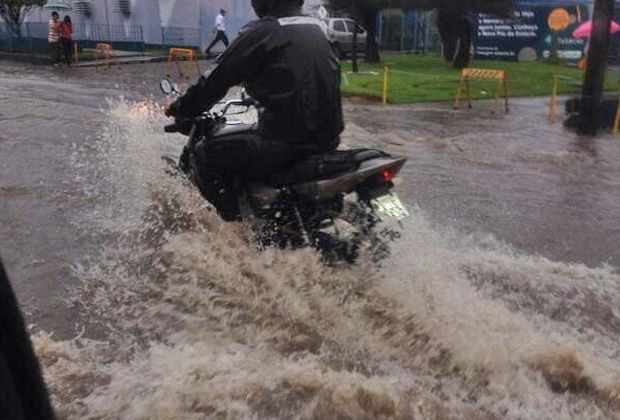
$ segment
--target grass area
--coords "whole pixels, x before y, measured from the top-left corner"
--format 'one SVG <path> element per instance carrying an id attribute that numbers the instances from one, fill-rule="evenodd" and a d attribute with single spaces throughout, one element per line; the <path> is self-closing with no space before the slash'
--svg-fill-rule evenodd
<path id="1" fill-rule="evenodd" d="M 394 55 L 384 55 L 381 64 L 367 64 L 360 61 L 359 74 L 352 74 L 350 61 L 342 63 L 343 74 L 342 89 L 344 93 L 369 97 L 380 98 L 382 90 L 381 70 L 386 65 L 389 69 L 389 103 L 405 103 L 439 101 L 452 101 L 455 95 L 460 75 L 459 71 L 447 66 L 441 58 L 436 56 Z M 584 72 L 567 66 L 535 62 L 479 61 L 472 61 L 470 67 L 506 70 L 510 96 L 543 96 L 551 94 L 553 74 L 560 75 L 559 94 L 579 92 Z M 485 99 L 492 98 L 497 87 L 497 81 L 471 81 L 472 96 L 477 99 Z M 605 89 L 618 89 L 618 74 L 609 73 L 606 79 Z"/>

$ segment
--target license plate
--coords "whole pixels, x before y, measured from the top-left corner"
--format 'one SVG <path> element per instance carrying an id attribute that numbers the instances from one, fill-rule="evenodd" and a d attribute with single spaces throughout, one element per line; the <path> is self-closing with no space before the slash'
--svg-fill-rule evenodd
<path id="1" fill-rule="evenodd" d="M 380 215 L 386 216 L 398 220 L 402 220 L 410 215 L 408 211 L 395 193 L 390 193 L 376 198 L 375 198 L 370 201 L 372 208 Z"/>

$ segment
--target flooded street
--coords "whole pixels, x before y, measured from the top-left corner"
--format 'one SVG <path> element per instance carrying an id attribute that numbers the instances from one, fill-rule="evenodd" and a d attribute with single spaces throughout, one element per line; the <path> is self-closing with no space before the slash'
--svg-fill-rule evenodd
<path id="1" fill-rule="evenodd" d="M 156 84 L 165 74 L 165 64 L 132 65 L 111 69 L 52 69 L 0 63 L 0 252 L 33 331 L 33 338 L 60 418 L 127 419 L 278 418 L 526 419 L 620 419 L 620 137 L 587 140 L 547 122 L 547 99 L 513 100 L 510 115 L 492 115 L 490 103 L 476 103 L 473 110 L 453 110 L 446 103 L 383 107 L 351 100 L 345 104 L 347 128 L 342 141 L 348 147 L 375 147 L 409 157 L 397 190 L 413 211 L 389 259 L 378 267 L 365 257 L 354 267 L 326 267 L 313 251 L 256 250 L 245 225 L 224 224 L 185 181 L 166 175 L 160 155 L 180 153 L 185 138 L 162 133 L 164 99 Z"/>
<path id="2" fill-rule="evenodd" d="M 490 234 L 522 251 L 539 254 L 555 260 L 597 267 L 607 263 L 620 268 L 620 138 L 605 136 L 595 140 L 578 138 L 574 133 L 563 129 L 560 123 L 552 125 L 547 122 L 548 99 L 521 99 L 513 101 L 511 114 L 491 115 L 491 103 L 477 103 L 473 110 L 453 110 L 448 106 L 434 104 L 383 108 L 372 106 L 349 106 L 348 121 L 363 130 L 359 140 L 366 145 L 369 140 L 375 145 L 409 157 L 404 184 L 401 188 L 411 204 L 418 204 L 428 217 L 441 226 L 453 226 L 467 233 Z"/>

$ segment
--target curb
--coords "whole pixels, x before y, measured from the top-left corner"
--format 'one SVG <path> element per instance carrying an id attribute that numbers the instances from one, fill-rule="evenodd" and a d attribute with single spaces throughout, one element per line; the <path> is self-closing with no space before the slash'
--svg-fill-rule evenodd
<path id="1" fill-rule="evenodd" d="M 109 62 L 110 66 L 117 65 L 139 64 L 157 62 L 163 62 L 167 61 L 168 57 L 166 56 L 157 56 L 155 57 L 150 57 L 140 58 L 132 57 L 116 59 L 110 59 Z M 82 62 L 74 65 L 74 67 L 98 67 L 107 65 L 105 61 L 101 60 L 96 61 L 92 60 Z"/>
<path id="2" fill-rule="evenodd" d="M 33 56 L 28 54 L 14 53 L 2 51 L 0 54 L 0 60 L 8 60 L 12 61 L 32 64 L 39 65 L 51 65 L 51 61 L 49 57 Z"/>
<path id="3" fill-rule="evenodd" d="M 119 65 L 126 65 L 137 64 L 150 63 L 167 62 L 169 58 L 168 56 L 157 56 L 155 57 L 151 57 L 140 59 L 133 58 L 123 59 L 111 59 L 109 63 L 110 66 Z M 89 61 L 75 65 L 75 67 L 91 67 L 106 66 L 105 61 L 100 60 L 96 61 L 92 60 L 93 61 Z M 200 61 L 213 61 L 215 58 L 208 58 L 202 57 L 197 59 Z M 176 61 L 184 61 L 182 60 L 173 60 Z"/>
<path id="4" fill-rule="evenodd" d="M 28 54 L 14 53 L 0 51 L 0 60 L 7 60 L 38 65 L 51 65 L 50 59 L 47 57 L 33 56 Z M 110 66 L 117 65 L 125 65 L 149 63 L 165 62 L 169 60 L 167 55 L 165 56 L 158 56 L 146 57 L 134 56 L 123 58 L 110 59 Z M 90 60 L 74 64 L 73 67 L 80 68 L 105 66 L 106 65 L 105 61 L 99 60 L 95 62 L 94 60 Z M 215 58 L 210 58 L 200 57 L 198 61 L 211 61 Z"/>

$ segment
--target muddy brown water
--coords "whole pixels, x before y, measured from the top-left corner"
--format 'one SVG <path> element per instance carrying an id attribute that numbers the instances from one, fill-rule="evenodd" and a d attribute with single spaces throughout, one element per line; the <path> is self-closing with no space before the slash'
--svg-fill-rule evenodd
<path id="1" fill-rule="evenodd" d="M 492 115 L 489 103 L 476 103 L 474 110 L 453 110 L 445 103 L 387 107 L 346 102 L 347 129 L 342 139 L 345 146 L 378 147 L 409 157 L 397 191 L 412 210 L 391 258 L 379 267 L 364 259 L 355 267 L 326 268 L 312 251 L 259 251 L 249 244 L 246 226 L 223 224 L 184 181 L 165 175 L 161 154 L 178 154 L 184 138 L 162 134 L 161 97 L 156 84 L 166 71 L 163 64 L 133 65 L 104 70 L 43 68 L 0 63 L 0 251 L 33 329 L 33 337 L 61 418 L 69 418 L 617 418 L 620 390 L 620 275 L 620 140 L 607 136 L 585 140 L 546 121 L 546 99 L 515 99 L 510 114 Z"/>

